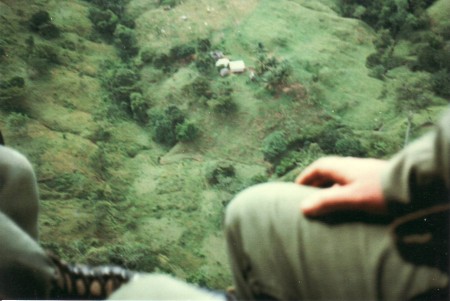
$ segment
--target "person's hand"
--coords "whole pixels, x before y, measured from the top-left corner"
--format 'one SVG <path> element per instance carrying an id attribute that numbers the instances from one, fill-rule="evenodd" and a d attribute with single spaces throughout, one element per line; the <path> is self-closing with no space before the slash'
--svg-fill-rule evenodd
<path id="1" fill-rule="evenodd" d="M 357 210 L 375 213 L 386 213 L 386 207 L 381 184 L 381 174 L 387 165 L 386 161 L 374 159 L 365 159 L 349 157 L 324 157 L 314 162 L 309 166 L 299 175 L 295 181 L 298 184 L 319 187 L 327 187 L 313 194 L 301 204 L 301 211 L 308 216 L 317 216 L 336 211 L 347 210 Z"/>

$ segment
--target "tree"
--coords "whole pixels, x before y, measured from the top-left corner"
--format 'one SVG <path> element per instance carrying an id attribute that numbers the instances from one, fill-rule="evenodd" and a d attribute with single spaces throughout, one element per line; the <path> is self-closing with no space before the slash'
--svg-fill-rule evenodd
<path id="1" fill-rule="evenodd" d="M 184 114 L 177 106 L 171 105 L 162 112 L 156 109 L 150 112 L 150 122 L 153 128 L 153 135 L 156 142 L 170 146 L 172 146 L 182 139 L 186 139 L 195 138 L 196 133 L 195 132 L 196 130 L 193 124 L 183 126 L 186 119 Z"/>
<path id="2" fill-rule="evenodd" d="M 417 66 L 420 70 L 424 70 L 430 72 L 436 72 L 440 70 L 445 68 L 450 69 L 450 55 L 448 50 L 445 46 L 444 40 L 442 36 L 434 33 L 430 33 L 424 37 L 425 46 L 419 48 L 417 55 Z"/>
<path id="3" fill-rule="evenodd" d="M 262 145 L 262 150 L 264 157 L 264 159 L 272 163 L 281 157 L 281 156 L 287 149 L 288 143 L 284 132 L 280 131 L 274 131 L 263 140 Z"/>

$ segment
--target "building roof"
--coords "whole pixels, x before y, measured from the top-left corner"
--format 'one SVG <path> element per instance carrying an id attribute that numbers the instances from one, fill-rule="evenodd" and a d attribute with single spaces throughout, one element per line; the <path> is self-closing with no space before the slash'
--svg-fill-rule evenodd
<path id="1" fill-rule="evenodd" d="M 245 70 L 245 64 L 243 60 L 238 60 L 236 61 L 230 61 L 229 63 L 229 67 L 231 72 L 244 72 Z"/>
<path id="2" fill-rule="evenodd" d="M 222 58 L 218 60 L 217 59 L 215 66 L 218 67 L 222 66 L 227 67 L 229 65 L 230 61 L 228 58 Z"/>

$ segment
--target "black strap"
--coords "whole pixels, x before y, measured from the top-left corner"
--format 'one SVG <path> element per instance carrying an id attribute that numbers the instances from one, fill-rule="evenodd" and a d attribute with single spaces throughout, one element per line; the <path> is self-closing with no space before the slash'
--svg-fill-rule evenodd
<path id="1" fill-rule="evenodd" d="M 2 133 L 0 129 L 0 143 L 1 145 L 5 145 L 4 139 Z"/>
<path id="2" fill-rule="evenodd" d="M 450 204 L 441 204 L 430 208 L 424 209 L 411 213 L 399 218 L 392 223 L 392 234 L 398 250 L 401 256 L 408 261 L 417 264 L 422 264 L 439 268 L 445 272 L 449 272 L 449 250 Z"/>

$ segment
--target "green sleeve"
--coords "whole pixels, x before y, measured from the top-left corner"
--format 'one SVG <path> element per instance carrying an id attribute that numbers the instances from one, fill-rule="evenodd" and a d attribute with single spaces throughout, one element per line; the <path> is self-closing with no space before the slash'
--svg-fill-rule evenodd
<path id="1" fill-rule="evenodd" d="M 390 210 L 394 216 L 403 215 L 424 208 L 444 203 L 449 202 L 450 186 L 450 111 L 449 109 L 436 126 L 434 130 L 418 140 L 412 143 L 392 158 L 387 170 L 383 175 L 382 182 L 384 195 Z"/>

